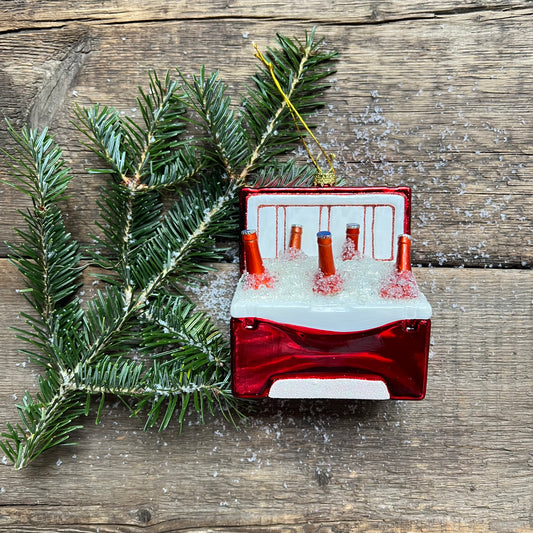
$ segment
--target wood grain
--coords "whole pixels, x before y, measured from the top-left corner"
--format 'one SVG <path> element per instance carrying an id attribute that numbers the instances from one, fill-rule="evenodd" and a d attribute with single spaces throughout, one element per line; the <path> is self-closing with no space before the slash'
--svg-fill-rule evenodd
<path id="1" fill-rule="evenodd" d="M 336 157 L 337 170 L 352 185 L 410 185 L 413 190 L 413 263 L 425 266 L 415 272 L 434 310 L 428 392 L 423 402 L 258 401 L 245 424 L 237 429 L 217 415 L 202 424 L 192 414 L 181 435 L 174 423 L 166 432 L 142 431 L 142 420 L 130 418 L 123 407 L 110 398 L 101 424 L 95 427 L 92 413 L 75 437 L 78 446 L 55 449 L 21 472 L 0 461 L 0 531 L 27 532 L 328 532 L 521 533 L 533 531 L 533 399 L 532 395 L 533 297 L 532 188 L 533 58 L 531 54 L 533 7 L 528 0 L 361 1 L 251 2 L 245 0 L 65 2 L 31 0 L 0 3 L 0 113 L 16 126 L 51 127 L 75 176 L 65 211 L 70 230 L 83 244 L 90 241 L 97 213 L 95 201 L 101 183 L 84 168 L 99 165 L 81 143 L 72 122 L 74 105 L 108 104 L 137 119 L 136 86 L 146 86 L 148 69 L 179 69 L 193 75 L 203 63 L 209 71 L 218 68 L 236 105 L 256 65 L 251 43 L 272 47 L 275 33 L 300 36 L 313 26 L 341 56 L 325 105 L 314 119 L 320 139 Z M 12 240 L 27 200 L 0 180 L 0 340 L 3 370 L 0 374 L 0 423 L 17 420 L 14 405 L 26 390 L 36 391 L 37 369 L 16 351 L 22 347 L 10 328 L 21 325 L 20 312 L 28 308 L 19 292 L 23 281 L 6 259 L 5 240 Z M 235 265 L 224 265 L 208 277 L 206 287 L 191 292 L 227 331 L 227 311 L 237 276 Z M 4 122 L 0 123 L 0 148 L 13 150 Z M 8 178 L 6 160 L 0 156 L 0 179 Z M 90 298 L 95 288 L 87 278 L 84 297 Z"/>
<path id="2" fill-rule="evenodd" d="M 447 15 L 435 15 L 436 4 L 418 4 L 428 15 L 407 16 L 409 5 L 391 4 L 390 13 L 378 25 L 362 15 L 359 22 L 334 23 L 334 15 L 342 10 L 351 13 L 345 4 L 334 4 L 331 19 L 320 24 L 317 30 L 341 56 L 325 108 L 316 118 L 319 136 L 329 150 L 337 155 L 338 172 L 352 185 L 410 185 L 414 190 L 413 233 L 416 242 L 414 260 L 422 265 L 531 267 L 533 261 L 530 198 L 532 144 L 529 125 L 532 121 L 533 60 L 529 51 L 533 9 L 526 3 L 505 3 L 503 9 L 481 4 L 463 10 L 451 2 L 441 7 Z M 26 122 L 52 128 L 76 177 L 67 209 L 72 232 L 86 243 L 94 227 L 86 224 L 98 216 L 94 201 L 100 182 L 85 173 L 85 167 L 99 165 L 80 144 L 80 137 L 71 123 L 74 105 L 109 104 L 129 116 L 136 116 L 136 86 L 145 85 L 149 68 L 180 69 L 186 73 L 197 73 L 200 64 L 219 70 L 236 102 L 256 65 L 250 42 L 255 39 L 263 48 L 272 44 L 276 31 L 298 36 L 311 27 L 307 17 L 324 9 L 313 2 L 296 19 L 289 8 L 286 20 L 272 20 L 277 5 L 261 4 L 248 17 L 231 15 L 233 9 L 242 14 L 245 4 L 229 7 L 216 3 L 208 17 L 198 15 L 207 8 L 200 3 L 180 17 L 156 4 L 153 18 L 146 20 L 137 2 L 128 10 L 116 2 L 117 11 L 82 7 L 73 19 L 62 13 L 53 14 L 61 23 L 47 27 L 45 21 L 52 17 L 51 7 L 36 3 L 32 26 L 6 31 L 0 43 L 0 86 L 4 115 L 18 127 Z M 7 222 L 0 227 L 0 241 L 13 239 L 12 223 L 20 220 L 15 210 L 25 204 L 18 194 L 2 185 L 0 209 Z M 26 18 L 16 9 L 8 12 L 21 26 Z M 0 143 L 9 149 L 12 145 L 2 127 Z M 354 11 L 370 13 L 370 4 L 363 4 Z M 0 172 L 6 174 L 5 161 L 1 161 Z"/>
<path id="3" fill-rule="evenodd" d="M 514 12 L 530 7 L 527 0 L 509 0 L 494 2 L 471 0 L 420 1 L 412 0 L 405 1 L 395 0 L 380 4 L 366 0 L 355 3 L 339 0 L 331 0 L 320 4 L 313 2 L 303 4 L 287 3 L 279 0 L 255 2 L 252 7 L 246 0 L 214 0 L 208 3 L 204 2 L 191 3 L 184 0 L 180 0 L 170 3 L 163 0 L 154 0 L 148 5 L 140 0 L 116 0 L 111 4 L 77 4 L 74 10 L 72 6 L 59 4 L 51 0 L 30 0 L 21 5 L 16 4 L 2 9 L 3 19 L 1 28 L 5 31 L 21 30 L 30 27 L 57 27 L 73 21 L 77 22 L 82 21 L 94 24 L 119 24 L 151 21 L 156 22 L 163 22 L 167 20 L 207 20 L 219 18 L 274 19 L 278 21 L 291 20 L 317 21 L 336 24 L 376 24 L 392 21 L 444 17 L 467 13 L 483 13 L 495 11 Z"/>
<path id="4" fill-rule="evenodd" d="M 221 531 L 368 532 L 395 531 L 423 532 L 531 531 L 532 431 L 531 369 L 533 277 L 532 271 L 419 268 L 415 273 L 434 310 L 428 392 L 423 402 L 317 401 L 258 401 L 245 424 L 237 429 L 217 416 L 201 424 L 192 414 L 181 435 L 175 425 L 163 433 L 142 431 L 142 420 L 131 419 L 120 405 L 109 401 L 99 427 L 90 416 L 76 436 L 78 446 L 55 449 L 21 473 L 1 464 L 0 529 L 4 531 L 95 531 L 106 532 Z M 35 369 L 15 352 L 18 344 L 7 327 L 18 324 L 17 312 L 24 308 L 21 295 L 14 292 L 19 276 L 5 260 L 0 261 L 0 278 L 7 281 L 0 289 L 1 342 L 4 347 L 4 371 L 0 377 L 0 419 L 14 420 L 12 393 L 21 394 L 25 388 L 34 391 Z M 203 294 L 205 309 L 227 311 L 213 296 L 225 284 L 229 294 L 234 289 L 236 266 L 226 266 L 212 275 Z"/>

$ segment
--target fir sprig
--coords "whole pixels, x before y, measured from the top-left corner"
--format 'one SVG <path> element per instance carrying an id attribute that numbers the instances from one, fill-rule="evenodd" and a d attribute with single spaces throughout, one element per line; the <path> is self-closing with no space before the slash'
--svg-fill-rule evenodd
<path id="1" fill-rule="evenodd" d="M 216 409 L 231 420 L 240 413 L 230 388 L 229 344 L 207 315 L 201 312 L 177 289 L 223 256 L 216 240 L 236 235 L 238 190 L 244 183 L 285 186 L 309 183 L 313 169 L 292 160 L 280 164 L 275 157 L 291 149 L 299 136 L 284 102 L 266 70 L 259 68 L 241 106 L 234 108 L 218 73 L 207 74 L 201 67 L 199 75 L 191 77 L 150 74 L 147 91 L 140 89 L 137 104 L 141 115 L 139 123 L 123 117 L 114 108 L 100 105 L 76 109 L 76 125 L 104 166 L 88 171 L 107 179 L 97 201 L 101 214 L 94 246 L 85 249 L 105 286 L 83 307 L 77 295 L 83 270 L 81 247 L 66 230 L 60 207 L 72 177 L 60 150 L 47 131 L 8 129 L 16 144 L 15 153 L 7 155 L 13 178 L 12 185 L 30 198 L 32 207 L 22 213 L 27 228 L 16 230 L 19 242 L 10 244 L 10 259 L 27 280 L 22 293 L 34 311 L 23 315 L 26 324 L 16 332 L 29 346 L 23 352 L 43 368 L 36 395 L 25 394 L 18 408 L 20 424 L 7 424 L 0 447 L 17 468 L 22 468 L 53 446 L 64 444 L 79 426 L 81 417 L 89 413 L 93 397 L 97 399 L 96 420 L 100 418 L 106 395 L 118 396 L 136 415 L 145 417 L 145 427 L 166 428 L 174 417 L 181 426 L 190 407 L 201 416 Z M 267 50 L 283 89 L 302 115 L 308 115 L 318 108 L 335 52 L 324 52 L 310 31 L 303 42 L 278 35 L 278 48 Z M 204 131 L 195 137 L 186 129 L 193 122 Z"/>
<path id="2" fill-rule="evenodd" d="M 303 118 L 307 118 L 322 105 L 321 99 L 324 92 L 329 86 L 323 79 L 333 72 L 332 64 L 337 58 L 337 52 L 323 50 L 324 39 L 315 40 L 315 30 L 305 33 L 305 41 L 277 34 L 279 48 L 268 48 L 265 55 L 273 65 L 274 72 L 285 94 Z M 298 140 L 301 134 L 295 126 L 292 116 L 284 99 L 280 94 L 268 70 L 262 66 L 253 78 L 255 86 L 248 90 L 248 95 L 244 102 L 244 110 L 248 124 L 253 134 L 255 147 L 241 173 L 244 178 L 251 172 L 265 165 L 272 158 L 283 153 Z"/>
<path id="3" fill-rule="evenodd" d="M 208 154 L 213 163 L 220 165 L 231 179 L 237 179 L 237 170 L 249 154 L 249 146 L 245 130 L 241 118 L 237 118 L 235 110 L 231 108 L 231 98 L 226 96 L 227 86 L 220 80 L 218 72 L 207 75 L 203 66 L 199 76 L 194 76 L 190 84 L 182 74 L 181 78 L 186 92 L 184 100 L 195 111 L 198 118 L 196 124 L 203 126 L 206 131 L 209 149 Z"/>
<path id="4" fill-rule="evenodd" d="M 185 90 L 184 103 L 196 112 L 196 123 L 205 129 L 212 161 L 218 162 L 225 173 L 239 184 L 254 184 L 253 172 L 276 163 L 275 158 L 293 148 L 302 134 L 295 125 L 291 113 L 267 69 L 260 66 L 252 79 L 253 85 L 248 88 L 246 97 L 241 102 L 241 116 L 237 116 L 226 93 L 229 87 L 221 81 L 217 72 L 207 76 L 203 69 L 190 83 L 181 75 Z M 324 39 L 315 39 L 315 30 L 305 33 L 305 41 L 277 34 L 278 48 L 268 48 L 265 55 L 272 62 L 275 74 L 285 94 L 305 119 L 322 106 L 321 98 L 329 85 L 324 79 L 334 72 L 333 65 L 338 56 L 337 52 L 324 50 Z"/>
<path id="5" fill-rule="evenodd" d="M 16 229 L 17 234 L 21 240 L 21 244 L 11 245 L 11 261 L 16 265 L 26 279 L 27 287 L 25 294 L 28 300 L 45 321 L 51 318 L 59 302 L 73 295 L 79 287 L 79 276 L 81 272 L 79 247 L 66 230 L 60 210 L 56 204 L 65 198 L 66 190 L 71 179 L 68 169 L 63 161 L 61 150 L 53 142 L 46 130 L 39 134 L 25 127 L 19 135 L 8 123 L 8 130 L 18 144 L 17 157 L 11 155 L 11 174 L 16 181 L 12 185 L 32 199 L 32 208 L 24 212 L 19 210 L 27 226 L 26 230 Z"/>

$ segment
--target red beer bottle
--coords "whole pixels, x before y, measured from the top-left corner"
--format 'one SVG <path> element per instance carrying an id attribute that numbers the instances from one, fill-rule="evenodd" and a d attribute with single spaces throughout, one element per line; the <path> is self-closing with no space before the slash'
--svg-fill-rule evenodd
<path id="1" fill-rule="evenodd" d="M 306 254 L 301 250 L 301 242 L 303 230 L 302 226 L 294 223 L 291 227 L 291 231 L 289 239 L 289 246 L 285 251 L 283 255 L 283 259 L 290 260 L 294 260 L 306 258 Z"/>
<path id="2" fill-rule="evenodd" d="M 398 236 L 398 247 L 395 268 L 390 276 L 385 280 L 380 293 L 383 298 L 396 299 L 405 299 L 416 298 L 419 294 L 418 286 L 411 269 L 411 260 L 410 256 L 411 250 L 411 237 L 406 234 Z"/>
<path id="3" fill-rule="evenodd" d="M 396 266 L 397 271 L 400 272 L 411 271 L 411 238 L 408 234 L 404 234 L 399 236 L 398 241 L 398 248 Z"/>
<path id="4" fill-rule="evenodd" d="M 346 226 L 346 237 L 342 253 L 342 261 L 357 259 L 361 258 L 360 257 L 360 253 L 358 247 L 360 228 L 359 224 L 355 223 L 348 223 Z"/>
<path id="5" fill-rule="evenodd" d="M 313 291 L 317 293 L 326 295 L 330 294 L 334 294 L 342 290 L 343 281 L 340 275 L 336 273 L 333 256 L 331 233 L 328 231 L 321 231 L 317 233 L 318 255 L 318 271 L 315 276 L 314 281 Z"/>
<path id="6" fill-rule="evenodd" d="M 257 289 L 262 286 L 265 286 L 271 288 L 273 285 L 273 279 L 264 267 L 261 255 L 259 249 L 256 230 L 252 229 L 242 230 L 242 235 L 246 269 L 248 276 L 246 282 L 246 288 Z"/>
<path id="7" fill-rule="evenodd" d="M 289 242 L 289 249 L 294 249 L 301 250 L 301 239 L 303 230 L 302 226 L 294 223 L 291 227 L 291 232 Z"/>

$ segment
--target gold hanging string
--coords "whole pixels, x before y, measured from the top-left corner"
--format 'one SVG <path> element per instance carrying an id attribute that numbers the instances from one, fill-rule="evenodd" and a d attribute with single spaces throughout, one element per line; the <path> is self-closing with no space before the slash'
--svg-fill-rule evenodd
<path id="1" fill-rule="evenodd" d="M 254 54 L 269 70 L 271 77 L 279 92 L 283 98 L 290 112 L 303 144 L 311 160 L 317 171 L 313 179 L 314 186 L 332 186 L 336 184 L 336 173 L 332 162 L 333 154 L 330 158 L 309 128 L 299 113 L 283 90 L 274 72 L 273 64 L 266 59 L 259 49 L 256 43 L 252 43 L 257 53 Z M 326 159 L 330 167 L 328 171 L 324 172 L 320 167 L 311 152 L 298 125 L 298 120 L 315 142 Z"/>

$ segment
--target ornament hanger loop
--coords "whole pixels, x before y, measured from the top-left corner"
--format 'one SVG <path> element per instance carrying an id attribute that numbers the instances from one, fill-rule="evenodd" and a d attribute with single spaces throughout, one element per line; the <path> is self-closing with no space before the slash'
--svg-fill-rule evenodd
<path id="1" fill-rule="evenodd" d="M 334 156 L 329 156 L 325 151 L 302 117 L 299 113 L 283 90 L 274 72 L 274 64 L 266 59 L 259 49 L 256 43 L 252 43 L 256 51 L 254 55 L 268 68 L 271 77 L 273 81 L 291 113 L 294 122 L 303 144 L 311 160 L 317 171 L 313 178 L 313 186 L 334 186 L 336 183 L 336 174 L 332 160 Z M 329 171 L 323 171 L 316 160 L 313 156 L 306 142 L 298 124 L 299 121 L 300 123 L 315 142 L 326 159 L 330 167 Z"/>

